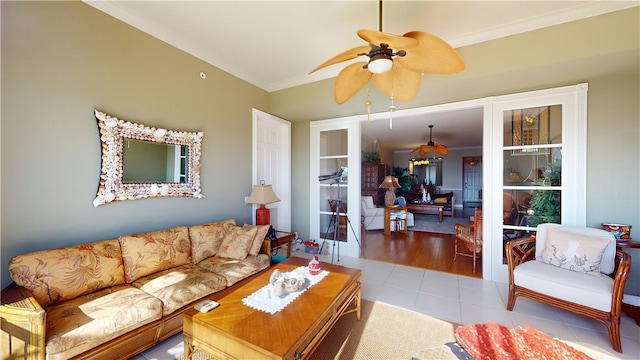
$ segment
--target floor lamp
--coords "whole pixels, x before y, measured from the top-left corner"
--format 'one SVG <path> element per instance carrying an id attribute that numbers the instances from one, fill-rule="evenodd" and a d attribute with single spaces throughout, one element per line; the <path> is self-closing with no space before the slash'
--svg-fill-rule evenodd
<path id="1" fill-rule="evenodd" d="M 270 210 L 264 206 L 267 204 L 272 203 L 280 201 L 274 193 L 271 185 L 265 185 L 262 181 L 260 185 L 254 185 L 252 192 L 247 200 L 247 203 L 256 204 L 261 205 L 256 210 L 255 225 L 270 225 Z"/>

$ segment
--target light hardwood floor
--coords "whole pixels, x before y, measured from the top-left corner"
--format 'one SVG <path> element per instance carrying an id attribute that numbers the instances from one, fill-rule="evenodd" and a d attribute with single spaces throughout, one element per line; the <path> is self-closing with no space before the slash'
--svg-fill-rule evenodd
<path id="1" fill-rule="evenodd" d="M 454 262 L 454 249 L 455 235 L 421 232 L 409 230 L 407 235 L 393 233 L 386 237 L 381 230 L 362 231 L 361 238 L 363 258 L 396 264 L 479 278 L 482 278 L 482 263 L 481 259 L 477 261 L 475 273 L 473 271 L 472 257 L 458 256 Z M 469 210 L 460 210 L 456 216 L 467 216 Z"/>

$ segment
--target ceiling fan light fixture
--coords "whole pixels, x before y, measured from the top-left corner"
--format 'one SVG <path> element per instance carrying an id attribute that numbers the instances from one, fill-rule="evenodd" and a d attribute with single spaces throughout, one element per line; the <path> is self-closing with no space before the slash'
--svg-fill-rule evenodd
<path id="1" fill-rule="evenodd" d="M 390 56 L 386 54 L 378 54 L 373 56 L 367 66 L 369 71 L 374 74 L 381 74 L 386 72 L 390 70 L 393 66 L 393 62 Z"/>

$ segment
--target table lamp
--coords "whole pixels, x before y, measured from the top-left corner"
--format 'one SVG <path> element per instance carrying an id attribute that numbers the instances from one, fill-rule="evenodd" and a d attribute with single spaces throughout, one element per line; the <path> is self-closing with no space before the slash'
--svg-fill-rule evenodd
<path id="1" fill-rule="evenodd" d="M 385 206 L 393 206 L 396 198 L 395 194 L 393 190 L 395 188 L 401 188 L 396 178 L 392 176 L 385 176 L 385 178 L 381 184 L 380 184 L 379 188 L 383 188 L 387 189 L 385 196 Z"/>
<path id="2" fill-rule="evenodd" d="M 261 205 L 256 210 L 255 225 L 270 225 L 270 210 L 264 206 L 267 204 L 272 203 L 280 201 L 274 193 L 271 185 L 266 185 L 262 184 L 260 185 L 254 185 L 251 193 L 248 199 L 247 198 L 247 203 L 256 204 Z"/>

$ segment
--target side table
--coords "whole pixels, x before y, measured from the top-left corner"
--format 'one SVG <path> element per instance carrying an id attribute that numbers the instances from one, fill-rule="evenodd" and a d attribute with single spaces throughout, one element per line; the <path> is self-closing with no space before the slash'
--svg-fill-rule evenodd
<path id="1" fill-rule="evenodd" d="M 386 205 L 384 208 L 384 229 L 383 233 L 386 235 L 390 235 L 392 230 L 400 233 L 407 234 L 407 207 L 395 206 L 388 207 Z"/>
<path id="2" fill-rule="evenodd" d="M 273 254 L 273 251 L 278 249 L 286 244 L 287 246 L 287 258 L 291 257 L 291 251 L 292 243 L 295 238 L 295 234 L 292 232 L 288 232 L 276 230 L 276 238 L 271 240 L 271 254 Z"/>
<path id="3" fill-rule="evenodd" d="M 630 317 L 635 320 L 636 324 L 640 327 L 640 307 L 635 305 L 627 304 L 623 302 L 622 305 L 622 310 Z M 617 240 L 617 248 L 624 250 L 624 248 L 640 248 L 640 242 L 636 241 L 630 241 L 630 239 L 626 239 L 622 240 Z"/>

